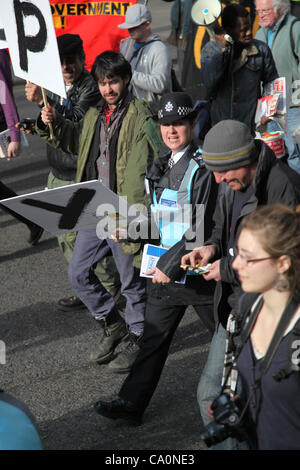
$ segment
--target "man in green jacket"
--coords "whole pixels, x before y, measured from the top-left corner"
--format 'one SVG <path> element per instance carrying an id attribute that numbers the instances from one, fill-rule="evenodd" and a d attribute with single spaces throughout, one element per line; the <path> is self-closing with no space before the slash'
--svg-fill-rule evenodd
<path id="1" fill-rule="evenodd" d="M 157 157 L 162 143 L 158 127 L 154 121 L 149 107 L 145 101 L 134 98 L 128 90 L 131 77 L 131 68 L 129 63 L 121 54 L 111 51 L 106 51 L 97 57 L 92 69 L 92 74 L 98 84 L 99 90 L 103 99 L 98 106 L 91 107 L 83 119 L 76 123 L 66 120 L 51 106 L 44 107 L 37 122 L 37 132 L 52 145 L 67 152 L 78 154 L 76 182 L 97 179 L 107 187 L 121 196 L 126 196 L 129 204 L 148 204 L 144 188 L 144 179 L 147 166 Z M 93 316 L 102 327 L 102 336 L 97 348 L 91 355 L 91 360 L 98 363 L 113 362 L 113 371 L 118 372 L 118 361 L 122 361 L 122 372 L 126 363 L 128 372 L 139 350 L 138 343 L 143 331 L 146 295 L 144 279 L 139 277 L 137 262 L 140 247 L 137 243 L 121 245 L 108 238 L 100 238 L 94 229 L 78 231 L 73 254 L 68 271 L 70 283 Z M 120 315 L 113 298 L 105 289 L 94 272 L 94 266 L 106 255 L 108 246 L 111 250 L 120 275 L 121 291 L 126 300 L 125 323 Z M 126 339 L 129 344 L 113 359 L 115 347 Z M 52 123 L 55 139 L 50 141 L 47 125 Z"/>

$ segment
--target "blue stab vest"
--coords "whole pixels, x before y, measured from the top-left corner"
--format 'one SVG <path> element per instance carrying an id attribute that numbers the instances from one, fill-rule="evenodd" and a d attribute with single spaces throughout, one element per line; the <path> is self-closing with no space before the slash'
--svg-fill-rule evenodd
<path id="1" fill-rule="evenodd" d="M 153 203 L 151 206 L 151 211 L 160 233 L 160 243 L 162 247 L 169 248 L 182 239 L 182 237 L 191 224 L 192 211 L 191 208 L 191 190 L 193 178 L 199 167 L 198 163 L 193 159 L 191 159 L 188 165 L 178 191 L 167 188 L 164 189 L 158 203 L 155 188 L 153 195 Z"/>

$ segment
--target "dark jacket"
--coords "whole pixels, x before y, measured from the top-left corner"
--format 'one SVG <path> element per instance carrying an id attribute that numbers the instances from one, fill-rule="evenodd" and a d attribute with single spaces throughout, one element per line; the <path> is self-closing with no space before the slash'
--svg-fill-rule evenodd
<path id="1" fill-rule="evenodd" d="M 253 182 L 254 192 L 244 204 L 242 208 L 235 227 L 234 235 L 235 245 L 238 237 L 241 221 L 244 216 L 250 213 L 259 206 L 280 203 L 287 204 L 294 209 L 300 202 L 300 175 L 295 172 L 285 163 L 276 158 L 273 152 L 266 144 L 257 139 L 255 142 L 260 152 L 257 166 Z M 216 259 L 221 259 L 220 268 L 221 281 L 218 281 L 215 292 L 215 319 L 225 327 L 227 321 L 228 315 L 232 307 L 236 308 L 238 300 L 242 292 L 240 286 L 236 273 L 232 268 L 232 264 L 234 257 L 227 252 L 230 230 L 233 203 L 235 192 L 225 183 L 221 183 L 219 188 L 218 201 L 213 218 L 214 218 L 214 228 L 210 237 L 205 243 L 205 245 L 215 244 L 217 247 Z M 230 295 L 231 300 L 230 305 L 227 300 Z"/>
<path id="2" fill-rule="evenodd" d="M 191 189 L 191 199 L 193 207 L 192 218 L 192 230 L 196 232 L 196 204 L 205 204 L 204 236 L 205 240 L 210 233 L 212 225 L 212 216 L 216 202 L 217 192 L 217 185 L 212 173 L 206 170 L 204 163 L 199 153 L 196 153 L 197 148 L 193 143 L 175 166 L 173 166 L 171 170 L 167 171 L 170 152 L 162 156 L 155 162 L 147 173 L 147 178 L 150 183 L 150 187 L 155 187 L 158 201 L 164 188 L 169 188 L 174 190 L 178 189 L 186 171 L 188 164 L 192 158 L 196 160 L 199 166 L 194 176 Z M 207 282 L 200 276 L 188 276 L 185 284 L 180 284 L 173 282 L 182 276 L 183 272 L 180 268 L 181 260 L 182 255 L 186 253 L 186 240 L 184 236 L 182 240 L 168 250 L 158 261 L 157 266 L 162 272 L 172 279 L 172 282 L 165 284 L 153 284 L 150 279 L 148 286 L 148 294 L 152 297 L 163 298 L 167 304 L 184 305 L 194 305 L 212 303 L 215 286 L 215 281 Z"/>
<path id="3" fill-rule="evenodd" d="M 275 64 L 269 47 L 261 41 L 253 39 L 250 44 L 242 49 L 235 58 L 235 49 L 230 47 L 226 47 L 217 41 L 209 41 L 202 50 L 201 57 L 201 65 L 200 74 L 203 84 L 207 87 L 208 95 L 211 101 L 211 117 L 213 125 L 224 119 L 235 119 L 247 124 L 253 133 L 254 129 L 254 121 L 257 99 L 261 97 L 261 87 L 277 78 L 278 76 Z"/>
<path id="4" fill-rule="evenodd" d="M 74 122 L 78 122 L 83 117 L 90 107 L 97 105 L 101 98 L 97 85 L 90 73 L 85 68 L 83 72 L 67 94 L 67 101 L 63 104 L 60 103 L 60 97 L 55 94 L 48 102 L 64 117 Z M 77 155 L 66 153 L 47 144 L 47 158 L 52 172 L 56 178 L 68 181 L 75 180 L 77 161 Z"/>

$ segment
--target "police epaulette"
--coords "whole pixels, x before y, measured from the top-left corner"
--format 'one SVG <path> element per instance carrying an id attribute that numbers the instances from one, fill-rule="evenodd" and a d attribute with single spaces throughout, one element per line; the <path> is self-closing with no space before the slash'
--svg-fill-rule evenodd
<path id="1" fill-rule="evenodd" d="M 193 154 L 192 156 L 194 160 L 198 163 L 199 167 L 201 168 L 205 166 L 204 159 L 203 161 L 201 150 L 199 149 L 197 149 Z"/>

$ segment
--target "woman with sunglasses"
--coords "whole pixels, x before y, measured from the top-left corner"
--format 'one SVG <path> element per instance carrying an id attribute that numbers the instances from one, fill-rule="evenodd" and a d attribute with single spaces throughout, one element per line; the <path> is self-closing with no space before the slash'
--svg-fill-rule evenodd
<path id="1" fill-rule="evenodd" d="M 237 272 L 244 292 L 260 294 L 252 306 L 241 333 L 244 343 L 237 358 L 237 367 L 243 386 L 243 394 L 242 401 L 255 430 L 257 449 L 300 449 L 300 366 L 300 340 L 291 343 L 290 339 L 295 327 L 300 325 L 300 214 L 283 205 L 278 204 L 261 207 L 243 219 L 237 249 L 237 255 L 232 266 Z M 294 348 L 294 359 L 295 373 L 281 374 L 289 369 L 289 347 Z M 279 370 L 283 380 L 277 381 L 280 377 Z M 279 341 L 274 345 L 275 337 Z M 245 336 L 247 328 L 249 335 Z"/>

